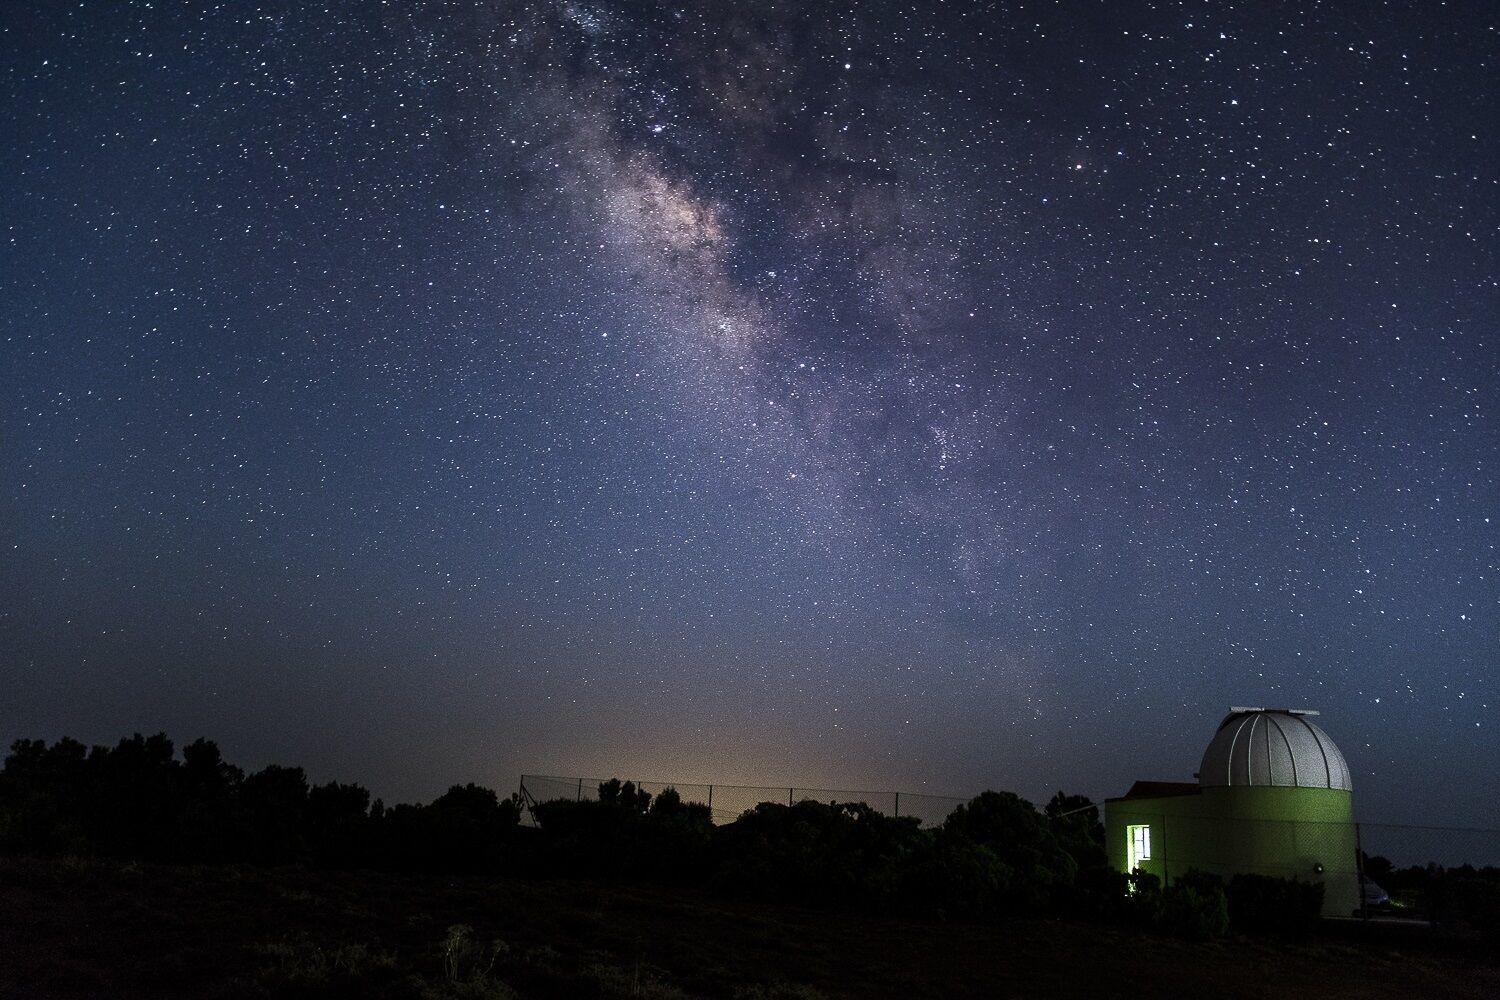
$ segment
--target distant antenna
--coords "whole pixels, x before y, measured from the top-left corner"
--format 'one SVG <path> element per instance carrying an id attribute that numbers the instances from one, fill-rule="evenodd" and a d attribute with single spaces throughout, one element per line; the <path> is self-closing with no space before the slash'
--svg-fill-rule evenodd
<path id="1" fill-rule="evenodd" d="M 1271 711 L 1300 716 L 1317 716 L 1321 714 L 1318 710 L 1304 709 L 1269 709 L 1264 707 L 1232 706 L 1229 710 L 1231 714 L 1238 714 Z"/>

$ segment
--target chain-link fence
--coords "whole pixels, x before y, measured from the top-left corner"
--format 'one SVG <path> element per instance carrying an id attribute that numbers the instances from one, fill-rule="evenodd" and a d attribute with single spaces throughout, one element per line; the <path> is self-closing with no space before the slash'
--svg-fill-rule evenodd
<path id="1" fill-rule="evenodd" d="M 841 803 L 862 802 L 886 815 L 918 818 L 925 826 L 939 825 L 956 806 L 969 800 L 959 797 L 905 792 L 719 784 L 702 784 L 632 779 L 635 786 L 655 796 L 667 788 L 674 788 L 683 801 L 707 805 L 716 824 L 729 823 L 762 802 L 789 804 L 808 800 Z M 579 800 L 597 800 L 603 779 L 533 775 L 521 777 L 521 787 L 536 803 L 560 799 Z"/>
<path id="2" fill-rule="evenodd" d="M 1304 858 L 1313 857 L 1331 870 L 1353 866 L 1356 848 L 1368 856 L 1386 858 L 1396 868 L 1435 864 L 1449 868 L 1467 864 L 1477 867 L 1500 866 L 1500 828 L 1452 827 L 1363 822 L 1357 824 L 1242 820 L 1226 825 L 1205 817 L 1169 816 L 1157 836 L 1166 840 L 1202 844 L 1200 864 L 1213 863 L 1221 853 L 1226 867 L 1252 853 L 1267 857 L 1265 874 L 1296 875 Z M 654 780 L 633 780 L 635 786 L 654 795 L 673 787 L 684 801 L 707 805 L 716 824 L 730 823 L 761 802 L 788 804 L 809 800 L 824 802 L 862 802 L 886 815 L 918 818 L 924 826 L 936 826 L 968 798 L 907 792 L 722 784 L 701 784 Z M 527 775 L 521 777 L 521 786 L 533 801 L 598 799 L 602 778 Z"/>
<path id="3" fill-rule="evenodd" d="M 1368 856 L 1385 858 L 1398 868 L 1434 864 L 1447 868 L 1469 865 L 1476 867 L 1500 867 L 1500 829 L 1469 827 L 1450 827 L 1359 822 L 1355 825 L 1359 848 Z"/>

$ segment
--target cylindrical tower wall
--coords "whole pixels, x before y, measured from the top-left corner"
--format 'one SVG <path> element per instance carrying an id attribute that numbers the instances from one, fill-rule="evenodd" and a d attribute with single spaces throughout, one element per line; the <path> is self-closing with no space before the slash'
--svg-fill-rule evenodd
<path id="1" fill-rule="evenodd" d="M 1347 916 L 1359 907 L 1357 852 L 1351 793 L 1342 789 L 1262 786 L 1221 786 L 1202 788 L 1202 810 L 1219 839 L 1217 845 L 1199 844 L 1195 853 L 1215 855 L 1221 869 L 1322 883 L 1324 887 L 1323 915 Z"/>

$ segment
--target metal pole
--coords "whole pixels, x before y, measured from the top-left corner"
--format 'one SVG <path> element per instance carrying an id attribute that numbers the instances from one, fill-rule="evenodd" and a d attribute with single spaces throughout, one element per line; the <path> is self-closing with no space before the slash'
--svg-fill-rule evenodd
<path id="1" fill-rule="evenodd" d="M 788 803 L 789 807 L 793 805 L 793 795 L 794 789 L 789 787 L 788 798 Z"/>
<path id="2" fill-rule="evenodd" d="M 577 789 L 577 793 L 576 800 L 581 801 L 582 778 L 580 778 L 578 781 Z"/>
<path id="3" fill-rule="evenodd" d="M 1354 825 L 1356 837 L 1356 859 L 1357 883 L 1359 894 L 1359 912 L 1362 920 L 1368 920 L 1368 915 L 1366 903 L 1365 882 L 1363 867 L 1363 860 L 1362 841 L 1360 825 L 1356 821 Z"/>
<path id="4" fill-rule="evenodd" d="M 1161 842 L 1160 846 L 1162 862 L 1162 885 L 1164 890 L 1169 885 L 1168 870 L 1168 853 L 1165 849 L 1166 816 L 1162 813 L 1161 818 Z"/>
<path id="5" fill-rule="evenodd" d="M 711 783 L 708 787 L 708 807 L 710 811 L 712 815 L 713 786 Z"/>
<path id="6" fill-rule="evenodd" d="M 895 801 L 894 816 L 898 819 L 900 815 L 899 808 L 899 800 L 900 794 L 899 791 L 894 793 Z"/>

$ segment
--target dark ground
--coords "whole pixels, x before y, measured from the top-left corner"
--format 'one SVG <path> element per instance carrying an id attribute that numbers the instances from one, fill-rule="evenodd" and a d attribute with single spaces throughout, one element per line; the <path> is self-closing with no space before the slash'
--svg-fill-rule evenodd
<path id="1" fill-rule="evenodd" d="M 0 859 L 0 997 L 242 997 L 321 996 L 402 997 L 718 997 L 756 1000 L 855 997 L 1055 996 L 1372 997 L 1500 997 L 1500 965 L 1473 946 L 1436 940 L 1423 928 L 1335 927 L 1303 943 L 1240 939 L 1200 944 L 1075 923 L 1027 920 L 1004 926 L 901 922 L 773 906 L 727 904 L 696 892 L 575 882 L 220 867 L 155 867 L 97 862 Z"/>

